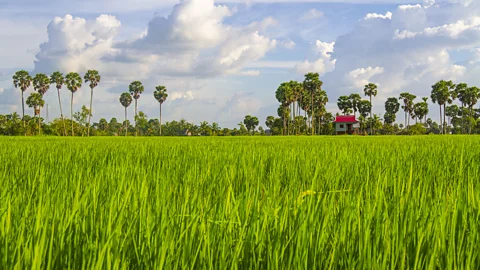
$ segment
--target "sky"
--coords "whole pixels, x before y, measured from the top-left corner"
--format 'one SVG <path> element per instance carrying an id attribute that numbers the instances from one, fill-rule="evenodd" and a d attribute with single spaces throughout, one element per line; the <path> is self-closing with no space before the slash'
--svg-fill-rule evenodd
<path id="1" fill-rule="evenodd" d="M 21 91 L 13 87 L 11 77 L 16 70 L 25 69 L 31 73 L 74 72 L 84 73 L 89 69 L 97 69 L 103 77 L 100 84 L 94 91 L 93 120 L 113 118 L 123 119 L 124 111 L 119 102 L 120 94 L 128 91 L 128 85 L 135 80 L 141 80 L 146 88 L 137 106 L 151 118 L 158 117 L 159 105 L 152 95 L 156 85 L 167 86 L 169 96 L 163 107 L 163 122 L 184 119 L 197 123 L 202 121 L 217 122 L 223 127 L 234 127 L 248 114 L 258 116 L 263 127 L 267 115 L 277 115 L 278 103 L 275 98 L 275 91 L 282 82 L 293 80 L 302 81 L 306 72 L 319 72 L 330 101 L 326 109 L 333 113 L 339 112 L 336 101 L 339 96 L 354 93 L 363 95 L 363 86 L 371 81 L 379 86 L 378 94 L 373 101 L 373 112 L 383 116 L 385 99 L 407 91 L 421 97 L 430 96 L 431 86 L 441 78 L 480 87 L 480 1 L 472 0 L 275 0 L 72 0 L 0 0 L 0 114 L 16 111 L 21 113 Z M 52 87 L 46 95 L 50 120 L 60 115 L 56 90 Z M 74 111 L 89 103 L 90 89 L 85 85 L 74 95 Z M 70 92 L 65 87 L 60 93 L 65 115 L 69 110 Z M 438 119 L 438 105 L 430 104 L 430 118 Z M 403 122 L 402 112 L 398 112 L 397 122 Z M 133 108 L 129 108 L 129 118 L 133 120 Z M 27 108 L 26 113 L 32 114 L 34 110 Z"/>

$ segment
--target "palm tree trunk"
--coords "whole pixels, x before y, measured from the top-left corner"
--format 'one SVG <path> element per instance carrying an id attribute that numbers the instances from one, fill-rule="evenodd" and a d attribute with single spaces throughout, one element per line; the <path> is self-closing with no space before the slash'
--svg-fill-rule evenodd
<path id="1" fill-rule="evenodd" d="M 372 118 L 372 113 L 373 107 L 372 100 L 372 96 L 370 93 L 369 97 L 370 95 L 370 106 L 371 104 L 370 113 L 370 118 Z M 373 134 L 372 127 L 373 129 L 372 125 L 372 122 L 370 122 L 371 133 L 372 132 Z"/>
<path id="2" fill-rule="evenodd" d="M 407 120 L 407 111 L 405 108 L 405 128 L 408 129 Z M 406 104 L 405 105 L 406 107 Z"/>
<path id="3" fill-rule="evenodd" d="M 443 124 L 441 123 L 442 121 L 442 105 L 439 105 L 440 109 L 440 118 L 441 130 L 440 131 L 442 135 L 443 133 Z"/>
<path id="4" fill-rule="evenodd" d="M 159 133 L 161 137 L 162 135 L 162 105 L 160 102 L 160 113 L 159 117 L 160 115 L 159 120 Z"/>
<path id="5" fill-rule="evenodd" d="M 137 99 L 135 99 L 135 117 L 134 121 L 135 129 L 135 135 L 136 137 L 138 133 L 137 130 L 137 121 L 136 123 L 137 117 Z"/>
<path id="6" fill-rule="evenodd" d="M 40 112 L 40 108 L 39 107 L 38 122 L 38 129 L 39 127 L 38 135 L 41 135 L 41 119 L 40 114 L 41 116 Z"/>
<path id="7" fill-rule="evenodd" d="M 314 126 L 314 91 L 312 91 L 311 96 L 311 130 L 312 134 L 310 135 L 314 136 L 315 135 Z"/>
<path id="8" fill-rule="evenodd" d="M 472 132 L 472 123 L 471 118 L 473 118 L 473 106 L 470 106 L 470 110 L 469 125 L 469 133 L 471 136 Z"/>
<path id="9" fill-rule="evenodd" d="M 447 134 L 447 129 L 445 124 L 446 122 L 446 104 L 444 104 L 443 116 L 444 128 L 444 134 Z"/>
<path id="10" fill-rule="evenodd" d="M 92 113 L 92 109 L 93 93 L 93 86 L 91 89 L 90 109 L 88 120 L 88 126 L 87 137 L 89 137 L 90 133 L 90 126 Z"/>
<path id="11" fill-rule="evenodd" d="M 284 123 L 283 133 L 284 137 L 286 134 L 286 108 L 287 107 L 283 106 L 283 125 Z"/>
<path id="12" fill-rule="evenodd" d="M 293 135 L 296 135 L 296 128 L 295 113 L 295 100 L 292 104 L 293 108 L 292 112 L 293 114 Z"/>
<path id="13" fill-rule="evenodd" d="M 23 122 L 24 136 L 27 136 L 26 124 L 25 119 L 25 115 L 24 100 L 24 91 L 22 91 L 22 118 Z"/>
<path id="14" fill-rule="evenodd" d="M 73 93 L 72 91 L 71 102 L 71 122 L 72 136 L 74 136 L 74 131 L 73 116 Z"/>
<path id="15" fill-rule="evenodd" d="M 127 107 L 125 107 L 125 117 L 124 126 L 125 132 L 125 136 L 127 136 L 128 129 L 127 122 Z"/>
<path id="16" fill-rule="evenodd" d="M 61 119 L 63 124 L 64 130 L 64 136 L 67 136 L 66 131 L 66 126 L 63 115 L 62 104 L 61 106 L 60 91 L 59 93 L 60 89 L 58 88 L 57 87 L 57 91 L 59 103 L 61 115 Z"/>

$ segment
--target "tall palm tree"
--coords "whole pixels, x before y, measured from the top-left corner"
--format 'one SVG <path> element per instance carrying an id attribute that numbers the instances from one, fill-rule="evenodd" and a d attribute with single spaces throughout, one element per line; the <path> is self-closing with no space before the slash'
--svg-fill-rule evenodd
<path id="1" fill-rule="evenodd" d="M 466 104 L 465 100 L 466 94 L 467 89 L 469 88 L 467 84 L 465 83 L 461 83 L 457 84 L 455 89 L 456 95 L 460 101 L 461 103 L 462 121 L 462 133 L 465 133 L 464 117 L 463 112 Z"/>
<path id="2" fill-rule="evenodd" d="M 66 129 L 66 125 L 64 119 L 61 101 L 60 96 L 60 90 L 65 82 L 65 79 L 62 73 L 57 71 L 58 72 L 54 72 L 50 77 L 50 82 L 51 84 L 55 84 L 57 91 L 58 98 L 60 109 L 61 117 L 62 123 L 63 121 L 64 132 L 64 136 L 67 136 Z"/>
<path id="3" fill-rule="evenodd" d="M 471 119 L 473 118 L 473 108 L 477 103 L 480 98 L 480 89 L 476 87 L 470 87 L 465 90 L 465 92 L 462 98 L 465 102 L 465 103 L 468 107 L 470 113 L 469 130 L 469 134 L 471 134 L 472 130 L 472 123 Z"/>
<path id="4" fill-rule="evenodd" d="M 428 97 L 424 97 L 422 98 L 424 105 L 425 103 L 424 107 L 425 106 L 427 110 L 426 109 L 426 113 L 424 118 L 424 122 L 425 124 L 427 120 L 427 116 L 429 112 L 428 105 Z"/>
<path id="5" fill-rule="evenodd" d="M 74 136 L 74 132 L 73 115 L 73 101 L 74 93 L 78 91 L 78 89 L 80 89 L 82 85 L 82 80 L 79 74 L 75 72 L 72 72 L 67 74 L 65 79 L 65 83 L 67 87 L 71 92 L 71 122 L 72 136 Z"/>
<path id="6" fill-rule="evenodd" d="M 88 70 L 84 77 L 85 83 L 89 83 L 89 85 L 91 90 L 90 105 L 90 109 L 89 107 L 90 112 L 88 118 L 88 124 L 87 137 L 89 136 L 90 132 L 90 125 L 92 113 L 92 109 L 93 93 L 94 88 L 97 87 L 100 82 L 101 78 L 98 71 L 94 70 Z"/>
<path id="7" fill-rule="evenodd" d="M 15 73 L 12 78 L 13 79 L 13 83 L 15 88 L 19 88 L 22 92 L 22 116 L 24 132 L 25 137 L 27 134 L 25 120 L 25 109 L 24 104 L 25 106 L 24 97 L 24 92 L 30 87 L 32 82 L 32 78 L 27 71 L 23 70 L 20 70 Z"/>
<path id="8" fill-rule="evenodd" d="M 340 110 L 342 111 L 343 115 L 346 115 L 352 112 L 352 106 L 353 106 L 349 96 L 340 96 L 337 101 L 337 105 Z"/>
<path id="9" fill-rule="evenodd" d="M 119 100 L 122 105 L 125 109 L 125 136 L 127 136 L 127 132 L 128 128 L 126 124 L 127 122 L 127 108 L 131 105 L 132 101 L 132 96 L 128 93 L 122 93 Z"/>
<path id="10" fill-rule="evenodd" d="M 160 108 L 159 121 L 159 129 L 160 137 L 162 134 L 162 105 L 166 100 L 168 96 L 166 87 L 164 86 L 157 86 L 155 91 L 154 92 L 154 97 L 159 103 Z"/>
<path id="11" fill-rule="evenodd" d="M 321 133 L 322 123 L 323 121 L 321 120 L 325 117 L 326 109 L 325 110 L 326 105 L 329 101 L 326 91 L 322 90 L 321 90 L 317 92 L 315 96 L 315 104 L 317 108 L 318 116 L 318 122 L 319 126 L 317 130 L 318 130 L 319 134 Z"/>
<path id="12" fill-rule="evenodd" d="M 38 115 L 38 126 L 39 130 L 38 133 L 40 136 L 41 130 L 40 110 L 40 108 L 44 106 L 45 102 L 41 93 L 31 93 L 29 97 L 27 98 L 26 103 L 29 107 L 34 109 L 34 117 L 37 117 Z"/>
<path id="13" fill-rule="evenodd" d="M 403 101 L 402 109 L 404 110 L 405 114 L 405 126 L 408 130 L 409 124 L 409 119 L 409 118 L 411 118 L 406 116 L 411 116 L 414 110 L 414 101 L 416 97 L 416 96 L 407 92 L 405 92 L 400 94 L 399 99 Z M 407 121 L 408 119 L 408 123 Z"/>
<path id="14" fill-rule="evenodd" d="M 365 84 L 364 91 L 365 95 L 370 97 L 371 110 L 370 113 L 370 118 L 372 118 L 372 108 L 373 110 L 372 96 L 376 97 L 377 93 L 378 86 L 376 84 L 370 83 L 366 85 Z M 372 130 L 372 127 L 371 128 Z"/>
<path id="15" fill-rule="evenodd" d="M 441 80 L 434 85 L 433 84 L 432 89 L 431 96 L 432 102 L 437 103 L 440 107 L 440 119 L 442 123 L 442 119 L 443 121 L 442 126 L 442 133 L 446 135 L 446 105 L 447 103 L 451 104 L 453 100 L 452 98 L 452 94 L 454 93 L 455 86 L 452 81 L 447 81 Z M 443 119 L 442 118 L 442 105 L 443 107 Z"/>
<path id="16" fill-rule="evenodd" d="M 312 110 L 311 117 L 311 123 L 312 127 L 311 128 L 312 131 L 311 136 L 315 135 L 314 123 L 313 119 L 314 113 L 314 98 L 315 92 L 320 91 L 323 84 L 323 83 L 319 78 L 319 74 L 317 73 L 309 73 L 305 75 L 304 83 L 303 81 L 304 88 L 311 96 L 311 112 Z"/>
<path id="17" fill-rule="evenodd" d="M 283 135 L 286 135 L 287 127 L 287 115 L 286 117 L 287 112 L 287 108 L 289 105 L 289 98 L 291 97 L 292 89 L 290 86 L 290 84 L 285 82 L 280 85 L 276 92 L 276 96 L 277 100 L 281 103 L 282 110 L 283 126 Z"/>
<path id="18" fill-rule="evenodd" d="M 351 94 L 349 97 L 349 98 L 352 108 L 353 109 L 355 118 L 356 118 L 356 112 L 359 111 L 359 106 L 362 100 L 360 95 L 358 94 Z"/>
<path id="19" fill-rule="evenodd" d="M 39 73 L 35 75 L 33 79 L 33 84 L 34 90 L 35 90 L 43 97 L 49 89 L 50 87 L 50 80 L 48 76 L 44 74 L 40 73 Z M 39 129 L 39 134 L 41 133 L 41 129 Z M 39 115 L 40 113 L 40 107 L 39 108 Z M 42 108 L 43 106 L 43 105 L 41 106 Z"/>
<path id="20" fill-rule="evenodd" d="M 135 101 L 135 135 L 136 137 L 138 133 L 137 128 L 137 121 L 138 109 L 137 102 L 141 95 L 144 91 L 144 87 L 142 83 L 139 81 L 133 81 L 129 86 L 129 91 Z"/>

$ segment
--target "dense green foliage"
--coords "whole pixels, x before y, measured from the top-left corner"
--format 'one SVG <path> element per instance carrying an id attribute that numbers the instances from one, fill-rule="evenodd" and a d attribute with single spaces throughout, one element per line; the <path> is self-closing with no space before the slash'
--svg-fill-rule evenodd
<path id="1" fill-rule="evenodd" d="M 421 137 L 326 137 L 274 138 L 270 137 L 224 138 L 0 138 L 0 266 L 7 268 L 30 269 L 102 268 L 159 269 L 236 269 L 326 269 L 330 267 L 341 269 L 469 268 L 478 269 L 480 265 L 480 165 L 480 138 L 473 136 L 425 136 Z"/>

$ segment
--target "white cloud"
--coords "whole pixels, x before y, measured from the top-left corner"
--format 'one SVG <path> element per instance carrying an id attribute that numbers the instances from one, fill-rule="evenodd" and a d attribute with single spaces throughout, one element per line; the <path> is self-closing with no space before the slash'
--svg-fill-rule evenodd
<path id="1" fill-rule="evenodd" d="M 300 21 L 307 21 L 316 19 L 320 18 L 324 16 L 323 12 L 320 11 L 314 8 L 312 9 L 311 9 L 305 13 L 304 14 L 300 19 Z"/>
<path id="2" fill-rule="evenodd" d="M 350 81 L 352 85 L 358 89 L 363 87 L 370 82 L 371 82 L 371 78 L 377 75 L 384 73 L 384 68 L 382 67 L 369 67 L 365 68 L 361 68 L 350 71 L 346 76 L 346 79 Z"/>
<path id="3" fill-rule="evenodd" d="M 336 61 L 335 59 L 332 59 L 331 54 L 334 50 L 335 42 L 327 43 L 329 42 L 324 42 L 317 40 L 315 46 L 315 50 L 314 48 L 315 53 L 318 58 L 317 60 L 310 60 L 308 59 L 297 65 L 296 69 L 298 73 L 303 74 L 310 72 L 317 72 L 322 75 L 333 70 L 334 70 Z"/>
<path id="4" fill-rule="evenodd" d="M 385 15 L 374 13 L 368 13 L 364 18 L 364 20 L 379 19 L 387 19 L 391 20 L 393 14 L 391 12 L 387 12 Z"/>
<path id="5" fill-rule="evenodd" d="M 296 47 L 296 43 L 294 41 L 290 40 L 286 40 L 286 41 L 281 42 L 281 44 L 284 48 L 289 49 L 290 49 L 290 50 L 295 48 Z"/>

